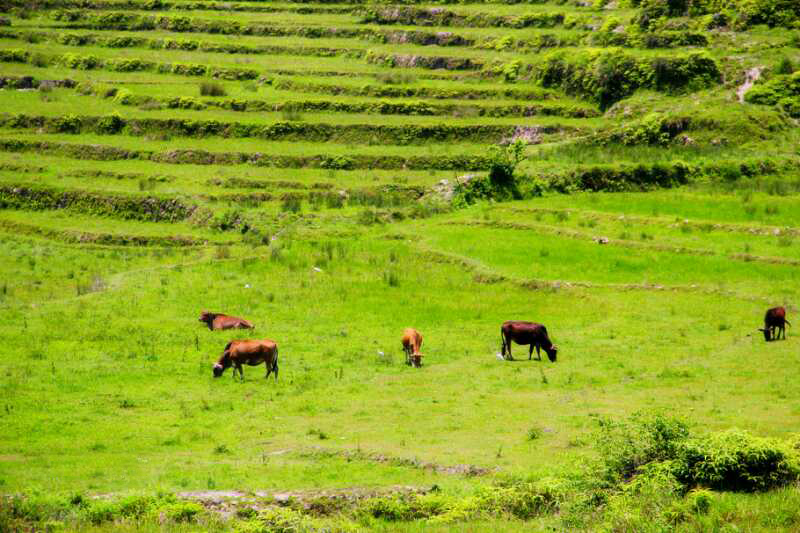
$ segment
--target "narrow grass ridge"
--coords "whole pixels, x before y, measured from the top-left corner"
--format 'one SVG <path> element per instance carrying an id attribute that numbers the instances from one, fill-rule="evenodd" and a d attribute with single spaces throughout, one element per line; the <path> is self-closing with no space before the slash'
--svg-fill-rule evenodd
<path id="1" fill-rule="evenodd" d="M 470 226 L 529 231 L 540 233 L 545 233 L 580 240 L 599 242 L 598 235 L 580 231 L 542 224 L 536 224 L 505 221 L 473 221 L 446 222 L 445 225 Z M 703 256 L 720 255 L 715 250 L 695 248 L 681 246 L 641 242 L 628 239 L 614 238 L 607 238 L 601 242 L 605 245 L 650 250 L 661 252 Z M 771 257 L 740 253 L 726 254 L 727 258 L 748 262 L 758 262 L 796 266 L 800 266 L 800 260 L 778 257 Z"/>
<path id="2" fill-rule="evenodd" d="M 272 154 L 236 152 L 210 152 L 202 150 L 174 150 L 166 152 L 156 152 L 145 150 L 131 150 L 104 145 L 89 145 L 55 142 L 0 139 L 0 151 L 20 153 L 27 152 L 36 152 L 63 156 L 78 159 L 111 161 L 131 159 L 138 159 L 170 164 L 225 165 L 248 164 L 258 166 L 270 166 L 280 168 L 320 168 L 345 170 L 364 168 L 370 169 L 451 170 L 483 170 L 488 168 L 491 163 L 491 157 L 483 155 L 399 156 L 376 156 L 359 154 L 350 156 L 327 155 L 291 156 Z"/>
<path id="3" fill-rule="evenodd" d="M 208 244 L 208 240 L 185 236 L 149 236 L 103 233 L 68 230 L 59 230 L 18 222 L 0 219 L 0 230 L 9 234 L 31 236 L 73 244 L 84 245 L 135 247 L 141 246 L 148 247 L 176 247 L 199 246 Z"/>
<path id="4" fill-rule="evenodd" d="M 189 218 L 197 207 L 173 198 L 160 198 L 153 196 L 136 196 L 116 194 L 103 194 L 85 191 L 59 189 L 36 186 L 3 184 L 0 188 L 0 209 L 41 210 L 69 209 L 88 214 L 126 219 L 156 222 L 174 222 Z"/>
<path id="5" fill-rule="evenodd" d="M 259 138 L 267 140 L 300 140 L 320 142 L 390 144 L 402 145 L 428 142 L 461 141 L 485 143 L 497 143 L 514 135 L 518 126 L 484 125 L 454 126 L 443 124 L 429 126 L 417 125 L 383 125 L 363 124 L 341 125 L 284 121 L 268 125 L 215 121 L 146 118 L 140 119 L 115 116 L 64 116 L 58 117 L 15 115 L 0 116 L 0 127 L 15 129 L 34 129 L 52 133 L 92 133 L 110 135 L 163 135 L 187 137 Z M 538 134 L 546 134 L 574 130 L 572 127 L 553 125 L 535 127 Z"/>

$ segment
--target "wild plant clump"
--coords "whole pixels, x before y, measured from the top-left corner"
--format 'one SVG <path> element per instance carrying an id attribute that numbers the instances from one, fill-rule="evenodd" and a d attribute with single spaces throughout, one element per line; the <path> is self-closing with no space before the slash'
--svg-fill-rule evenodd
<path id="1" fill-rule="evenodd" d="M 213 82 L 202 82 L 199 87 L 201 97 L 202 96 L 206 96 L 217 97 L 226 96 L 227 94 L 225 89 L 221 84 Z"/>
<path id="2" fill-rule="evenodd" d="M 657 472 L 677 481 L 684 491 L 696 486 L 729 491 L 761 491 L 784 485 L 800 479 L 800 451 L 784 441 L 753 436 L 745 431 L 734 430 L 691 438 L 686 423 L 678 419 L 657 415 L 638 414 L 628 422 L 618 423 L 602 419 L 597 441 L 601 457 L 599 470 L 606 481 L 612 484 Z"/>

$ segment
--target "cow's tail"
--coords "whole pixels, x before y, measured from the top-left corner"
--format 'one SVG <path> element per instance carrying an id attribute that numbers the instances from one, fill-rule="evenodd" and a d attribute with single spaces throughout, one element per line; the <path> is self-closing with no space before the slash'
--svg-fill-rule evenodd
<path id="1" fill-rule="evenodd" d="M 275 350 L 275 355 L 272 366 L 272 370 L 275 374 L 275 378 L 277 381 L 278 377 L 278 347 L 276 343 Z"/>

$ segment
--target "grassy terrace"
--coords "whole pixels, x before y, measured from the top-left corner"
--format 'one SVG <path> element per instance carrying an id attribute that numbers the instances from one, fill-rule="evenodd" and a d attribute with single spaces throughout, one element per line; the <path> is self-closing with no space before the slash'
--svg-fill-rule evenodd
<path id="1" fill-rule="evenodd" d="M 0 362 L 0 531 L 337 532 L 539 531 L 797 531 L 800 527 L 800 359 L 797 334 L 800 293 L 800 96 L 795 81 L 800 64 L 800 12 L 790 3 L 695 0 L 690 10 L 656 2 L 559 1 L 429 3 L 262 1 L 220 3 L 171 0 L 13 0 L 0 8 L 0 309 Z M 211 368 L 231 339 L 272 339 L 279 345 L 279 378 L 263 381 L 264 366 L 246 366 L 244 383 L 212 376 Z M 512 345 L 515 363 L 500 357 L 500 324 L 509 319 L 541 322 L 558 348 L 558 361 L 527 361 L 526 346 Z M 767 307 L 784 306 L 790 323 L 785 341 L 766 343 L 760 330 Z M 255 330 L 210 331 L 196 319 L 202 309 L 250 319 Z M 410 326 L 423 334 L 422 368 L 404 366 L 399 334 Z"/>

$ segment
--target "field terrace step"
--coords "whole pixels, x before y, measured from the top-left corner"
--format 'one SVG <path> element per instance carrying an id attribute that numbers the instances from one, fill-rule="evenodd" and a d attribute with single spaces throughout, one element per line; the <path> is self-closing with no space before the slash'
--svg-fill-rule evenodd
<path id="1" fill-rule="evenodd" d="M 490 65 L 482 60 L 447 56 L 387 55 L 367 52 L 364 57 L 366 62 L 347 58 L 310 55 L 305 63 L 307 70 L 297 70 L 289 66 L 297 64 L 297 56 L 255 56 L 248 62 L 249 68 L 243 68 L 242 63 L 226 60 L 230 57 L 197 52 L 194 58 L 198 62 L 163 62 L 166 56 L 186 58 L 186 52 L 170 53 L 175 51 L 152 51 L 148 49 L 136 50 L 136 55 L 131 55 L 127 50 L 111 49 L 94 49 L 93 53 L 75 54 L 66 46 L 29 45 L 24 48 L 0 48 L 0 62 L 28 64 L 39 67 L 57 65 L 76 70 L 101 70 L 113 72 L 143 72 L 233 80 L 254 80 L 267 73 L 319 76 L 365 76 L 364 68 L 373 64 L 372 73 L 386 72 L 385 67 L 392 66 L 422 70 L 471 71 L 481 77 L 501 77 L 502 72 L 483 68 Z M 332 68 L 337 70 L 315 70 L 315 67 Z"/>
<path id="2" fill-rule="evenodd" d="M 183 235 L 160 236 L 154 235 L 141 235 L 121 233 L 83 231 L 72 229 L 63 229 L 56 227 L 47 227 L 20 221 L 8 220 L 4 218 L 5 213 L 0 210 L 0 233 L 41 238 L 73 244 L 102 246 L 167 247 L 176 247 L 199 246 L 207 245 L 210 241 L 206 239 Z M 238 241 L 224 241 L 219 244 L 227 243 L 232 244 Z M 29 214 L 25 212 L 26 218 L 29 218 Z"/>
<path id="3" fill-rule="evenodd" d="M 264 36 L 291 36 L 316 38 L 337 37 L 376 39 L 375 37 L 406 34 L 417 31 L 420 35 L 420 44 L 439 33 L 438 41 L 445 43 L 452 41 L 455 45 L 459 42 L 452 32 L 453 27 L 463 28 L 458 34 L 471 35 L 462 39 L 474 39 L 478 36 L 498 35 L 498 30 L 503 30 L 503 34 L 513 35 L 522 38 L 537 34 L 544 29 L 551 30 L 558 28 L 560 34 L 566 30 L 566 35 L 574 35 L 598 30 L 603 20 L 601 15 L 580 15 L 574 16 L 551 13 L 537 14 L 530 17 L 498 16 L 485 14 L 453 19 L 464 24 L 417 24 L 406 21 L 395 23 L 374 21 L 367 17 L 354 17 L 330 15 L 321 16 L 307 15 L 292 17 L 273 15 L 259 15 L 245 16 L 238 14 L 234 23 L 226 16 L 211 12 L 194 12 L 191 16 L 159 15 L 143 12 L 109 12 L 100 14 L 92 11 L 53 12 L 54 23 L 45 23 L 39 25 L 63 29 L 80 29 L 138 31 L 162 30 L 181 33 L 201 33 L 223 35 Z M 412 35 L 407 35 L 403 42 L 416 42 Z M 21 20 L 16 26 L 25 27 L 25 23 Z M 385 28 L 387 24 L 398 27 L 394 29 Z M 475 23 L 467 23 L 467 18 Z M 532 32 L 520 30 L 537 30 Z"/>
<path id="4" fill-rule="evenodd" d="M 291 110 L 291 106 L 279 112 L 273 111 L 250 113 L 211 106 L 200 109 L 169 108 L 165 105 L 150 103 L 136 107 L 132 105 L 120 105 L 111 97 L 84 95 L 70 89 L 43 89 L 42 91 L 20 90 L 6 90 L 2 94 L 9 107 L 19 114 L 49 117 L 76 117 L 76 111 L 91 108 L 94 116 L 103 117 L 110 121 L 115 116 L 125 119 L 150 119 L 194 122 L 245 123 L 254 127 L 271 127 L 276 124 L 289 122 L 306 124 L 310 129 L 314 124 L 333 125 L 346 129 L 363 126 L 379 127 L 434 128 L 444 124 L 458 128 L 490 126 L 512 128 L 535 128 L 542 132 L 540 140 L 571 138 L 576 134 L 588 135 L 607 124 L 607 118 L 570 118 L 553 115 L 539 115 L 530 117 L 479 115 L 480 102 L 465 103 L 469 107 L 457 109 L 452 115 L 439 116 L 423 114 L 405 115 L 325 112 L 296 112 Z M 157 86 L 160 90 L 169 91 L 174 88 L 165 85 Z M 187 92 L 187 86 L 178 84 L 179 92 Z M 202 103 L 203 99 L 191 97 L 190 102 Z M 96 90 L 101 93 L 107 90 L 100 86 Z M 365 143 L 373 143 L 374 139 L 368 138 Z M 191 90 L 196 91 L 197 86 L 188 86 Z M 404 139 L 401 144 L 414 140 Z M 48 103 L 42 107 L 42 100 Z M 413 105 L 408 110 L 415 110 Z"/>
<path id="5" fill-rule="evenodd" d="M 550 100 L 565 99 L 564 95 L 552 90 L 536 87 L 518 87 L 506 85 L 494 86 L 487 83 L 480 86 L 474 84 L 458 85 L 454 82 L 444 86 L 423 86 L 414 80 L 413 85 L 386 83 L 382 84 L 370 83 L 362 83 L 358 80 L 351 84 L 346 80 L 336 84 L 309 81 L 305 79 L 299 80 L 288 78 L 273 78 L 261 77 L 258 81 L 261 85 L 278 90 L 296 93 L 323 94 L 333 96 L 353 96 L 379 98 L 419 98 L 439 100 L 470 100 L 474 101 L 487 100 Z M 77 82 L 73 79 L 49 79 L 17 75 L 4 75 L 0 72 L 0 88 L 17 89 L 36 89 L 44 82 L 51 88 L 76 88 Z M 108 84 L 130 84 L 130 80 L 119 80 L 96 80 L 96 82 Z M 164 83 L 149 83 L 163 89 Z M 181 80 L 184 85 L 193 83 Z"/>
<path id="6" fill-rule="evenodd" d="M 241 112 L 312 112 L 387 115 L 450 116 L 503 117 L 521 117 L 549 116 L 571 118 L 588 118 L 600 116 L 600 111 L 588 106 L 550 102 L 528 104 L 494 105 L 464 105 L 440 103 L 383 101 L 365 102 L 348 102 L 328 100 L 292 100 L 281 103 L 252 99 L 208 99 L 189 97 L 176 97 L 159 100 L 148 96 L 138 97 L 132 94 L 125 93 L 114 97 L 114 102 L 123 105 L 134 105 L 139 106 L 153 103 L 167 109 L 203 110 L 209 108 L 217 108 Z"/>
<path id="7" fill-rule="evenodd" d="M 518 137 L 539 138 L 543 135 L 560 132 L 565 129 L 557 126 L 535 127 L 488 125 L 452 126 L 444 124 L 433 126 L 388 126 L 360 124 L 349 125 L 317 124 L 284 121 L 269 125 L 211 121 L 192 121 L 175 119 L 129 118 L 125 119 L 117 116 L 55 116 L 0 115 L 0 127 L 16 129 L 36 129 L 51 133 L 90 133 L 110 135 L 151 135 L 155 134 L 186 137 L 258 138 L 268 140 L 291 140 L 315 142 L 406 144 L 453 141 L 489 143 L 509 142 Z"/>
<path id="8" fill-rule="evenodd" d="M 10 41 L 24 41 L 31 44 L 52 43 L 56 48 L 42 51 L 52 52 L 57 50 L 70 51 L 77 47 L 92 48 L 162 50 L 173 55 L 177 51 L 211 54 L 278 55 L 289 55 L 361 59 L 369 54 L 413 55 L 432 56 L 431 46 L 446 48 L 446 55 L 438 56 L 450 62 L 461 61 L 464 65 L 450 69 L 467 69 L 471 62 L 478 66 L 493 61 L 517 58 L 520 52 L 541 50 L 547 48 L 578 46 L 582 41 L 582 34 L 576 33 L 567 37 L 547 33 L 526 37 L 511 38 L 507 36 L 467 37 L 447 32 L 397 31 L 357 31 L 350 35 L 337 35 L 313 37 L 285 35 L 257 38 L 250 36 L 243 40 L 224 35 L 213 39 L 187 39 L 182 33 L 158 32 L 154 35 L 143 36 L 141 32 L 114 32 L 86 33 L 92 30 L 77 30 L 66 32 L 52 30 L 47 32 L 0 28 L 0 38 Z M 424 66 L 434 60 L 421 59 L 420 64 Z M 287 26 L 287 32 L 295 32 L 297 27 Z M 630 44 L 623 41 L 615 44 Z"/>
<path id="9" fill-rule="evenodd" d="M 489 169 L 490 158 L 483 149 L 481 155 L 466 153 L 451 155 L 405 155 L 351 154 L 344 155 L 332 154 L 288 155 L 268 154 L 261 152 L 213 152 L 195 149 L 175 149 L 163 151 L 128 149 L 110 145 L 73 143 L 54 141 L 39 141 L 15 139 L 0 139 L 0 151 L 19 153 L 33 152 L 54 155 L 76 159 L 112 161 L 123 160 L 145 160 L 168 164 L 223 165 L 242 165 L 269 166 L 279 168 L 317 168 L 337 170 L 362 169 L 387 169 L 475 171 Z M 306 154 L 312 150 L 303 150 Z"/>
<path id="10" fill-rule="evenodd" d="M 68 209 L 78 212 L 121 219 L 155 222 L 175 222 L 187 219 L 195 212 L 198 206 L 186 204 L 180 199 L 151 196 L 115 194 L 77 190 L 62 189 L 24 184 L 11 184 L 3 183 L 0 187 L 0 209 L 55 210 Z"/>
<path id="11" fill-rule="evenodd" d="M 84 33 L 102 28 L 74 29 L 68 33 L 54 29 L 46 32 L 17 29 L 2 29 L 0 37 L 36 43 L 46 41 L 75 46 L 96 46 L 114 48 L 137 48 L 195 50 L 220 53 L 253 54 L 268 54 L 275 53 L 328 56 L 339 55 L 357 57 L 364 54 L 367 46 L 379 44 L 455 47 L 465 47 L 502 52 L 515 52 L 538 51 L 542 49 L 585 45 L 655 48 L 666 48 L 682 46 L 703 46 L 709 44 L 704 34 L 677 31 L 648 34 L 639 38 L 624 33 L 575 31 L 552 31 L 528 32 L 518 35 L 477 34 L 473 32 L 431 31 L 415 29 L 368 29 L 349 32 L 337 32 L 337 36 L 321 35 L 318 31 L 302 37 L 292 34 L 297 31 L 288 27 L 283 35 L 261 36 L 256 43 L 244 41 L 228 42 L 188 39 L 180 33 L 159 31 L 156 38 L 141 37 L 141 32 L 127 32 L 123 34 L 113 29 L 97 34 Z M 301 46 L 275 43 L 265 44 L 262 39 L 283 39 L 290 38 L 313 41 L 326 40 L 346 41 L 347 46 Z"/>
<path id="12" fill-rule="evenodd" d="M 264 3 L 236 2 L 173 1 L 125 0 L 43 0 L 36 3 L 36 10 L 128 10 L 162 12 L 167 11 L 220 11 L 228 13 L 235 12 L 319 14 L 346 14 L 361 10 L 360 6 L 354 4 L 348 5 L 295 5 L 270 2 L 271 6 Z M 8 0 L 7 4 L 11 7 L 25 8 L 29 6 L 28 2 L 20 0 Z"/>

